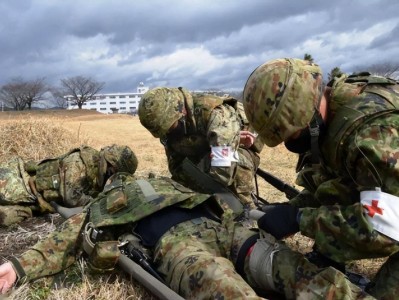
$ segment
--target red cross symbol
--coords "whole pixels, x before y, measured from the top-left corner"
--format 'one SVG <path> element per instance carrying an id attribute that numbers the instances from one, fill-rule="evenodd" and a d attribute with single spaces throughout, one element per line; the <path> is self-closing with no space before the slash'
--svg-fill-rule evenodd
<path id="1" fill-rule="evenodd" d="M 372 205 L 364 205 L 362 206 L 368 210 L 368 214 L 371 218 L 372 217 L 377 213 L 383 215 L 383 209 L 379 207 L 378 206 L 378 200 L 372 200 Z"/>

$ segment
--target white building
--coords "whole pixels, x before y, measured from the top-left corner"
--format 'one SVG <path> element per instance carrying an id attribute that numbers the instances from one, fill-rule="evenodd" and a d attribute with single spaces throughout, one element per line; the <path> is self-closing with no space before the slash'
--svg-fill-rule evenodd
<path id="1" fill-rule="evenodd" d="M 150 89 L 144 86 L 144 82 L 140 82 L 139 86 L 137 88 L 137 92 L 125 93 L 120 93 L 98 94 L 94 95 L 93 99 L 83 104 L 82 109 L 95 110 L 102 113 L 129 113 L 136 114 L 138 110 L 138 106 L 142 95 Z M 68 103 L 67 109 L 76 109 L 79 107 L 76 105 L 72 105 L 69 100 Z"/>

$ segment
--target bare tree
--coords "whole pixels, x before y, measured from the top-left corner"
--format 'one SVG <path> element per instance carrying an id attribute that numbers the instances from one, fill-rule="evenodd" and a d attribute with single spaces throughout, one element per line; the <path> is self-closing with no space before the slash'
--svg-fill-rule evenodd
<path id="1" fill-rule="evenodd" d="M 393 62 L 381 62 L 383 63 L 379 63 L 368 66 L 358 67 L 355 69 L 358 71 L 364 71 L 364 70 L 368 71 L 372 74 L 381 76 L 385 77 L 389 77 L 395 79 L 399 79 L 399 63 L 397 62 L 391 63 Z"/>
<path id="2" fill-rule="evenodd" d="M 2 86 L 0 90 L 0 99 L 8 106 L 20 111 L 26 108 L 31 109 L 33 103 L 37 102 L 44 99 L 44 95 L 48 90 L 48 88 L 44 81 L 44 78 L 40 78 L 33 80 L 28 81 L 20 77 L 12 79 L 9 83 Z"/>
<path id="3" fill-rule="evenodd" d="M 97 82 L 90 78 L 81 76 L 75 76 L 77 77 L 72 77 L 64 79 L 61 79 L 61 84 L 64 90 L 64 94 L 68 96 L 68 100 L 72 105 L 77 105 L 80 110 L 83 104 L 92 100 L 94 95 L 98 93 L 104 86 L 104 83 Z"/>
<path id="4" fill-rule="evenodd" d="M 395 79 L 399 78 L 399 63 L 393 63 L 383 62 L 385 63 L 375 64 L 373 65 L 368 69 L 370 73 L 381 76 L 395 78 Z"/>
<path id="5" fill-rule="evenodd" d="M 33 103 L 37 102 L 44 99 L 44 94 L 48 92 L 50 90 L 49 89 L 45 83 L 45 79 L 43 78 L 37 78 L 39 79 L 32 80 L 27 82 L 25 86 L 25 101 L 28 109 L 31 109 Z"/>
<path id="6" fill-rule="evenodd" d="M 51 94 L 53 99 L 52 101 L 55 105 L 56 107 L 66 109 L 67 107 L 67 100 L 65 96 L 64 91 L 60 88 L 56 87 L 52 87 L 49 91 Z"/>

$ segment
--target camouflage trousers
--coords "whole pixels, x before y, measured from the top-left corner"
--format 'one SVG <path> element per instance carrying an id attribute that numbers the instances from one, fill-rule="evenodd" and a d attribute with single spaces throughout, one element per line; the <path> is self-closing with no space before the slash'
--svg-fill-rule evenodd
<path id="1" fill-rule="evenodd" d="M 257 233 L 237 223 L 232 230 L 214 221 L 194 219 L 177 225 L 170 229 L 159 241 L 155 250 L 155 262 L 160 273 L 164 275 L 171 288 L 187 299 L 263 299 L 255 293 L 254 288 L 260 291 L 263 287 L 257 286 L 249 268 L 249 256 L 245 259 L 244 271 L 245 281 L 235 270 L 233 263 L 240 248 L 247 239 Z M 276 291 L 288 299 L 374 299 L 349 281 L 345 275 L 332 267 L 321 269 L 310 263 L 302 254 L 292 251 L 286 245 L 281 244 L 281 250 L 274 254 L 272 273 Z M 265 291 L 266 295 L 271 291 Z"/>
<path id="2" fill-rule="evenodd" d="M 2 164 L 0 168 L 0 225 L 8 226 L 14 223 L 18 223 L 32 216 L 32 208 L 35 206 L 36 200 L 30 190 L 28 182 L 29 176 L 24 170 L 24 164 L 21 158 L 15 158 Z"/>
<path id="3" fill-rule="evenodd" d="M 233 184 L 229 188 L 236 194 L 237 194 L 243 204 L 252 209 L 256 209 L 255 203 L 253 201 L 252 195 L 255 191 L 255 172 L 259 165 L 260 160 L 258 155 L 247 149 L 239 148 L 238 150 L 239 158 L 239 162 L 237 165 L 236 172 L 234 176 Z"/>
<path id="4" fill-rule="evenodd" d="M 284 295 L 286 299 L 364 299 L 376 299 L 371 296 L 349 281 L 349 279 L 341 272 L 332 267 L 320 268 L 311 263 L 301 254 L 291 250 L 287 246 L 276 253 L 273 258 L 273 269 L 272 273 L 276 291 Z"/>
<path id="5" fill-rule="evenodd" d="M 204 218 L 187 221 L 179 224 L 171 228 L 161 239 L 158 243 L 154 253 L 155 261 L 158 271 L 163 274 L 172 289 L 186 299 L 262 299 L 254 291 L 235 270 L 233 263 L 229 259 L 232 241 L 228 234 L 226 229 L 218 223 Z M 236 243 L 242 243 L 255 233 L 246 229 L 246 233 L 241 238 L 236 236 Z"/>

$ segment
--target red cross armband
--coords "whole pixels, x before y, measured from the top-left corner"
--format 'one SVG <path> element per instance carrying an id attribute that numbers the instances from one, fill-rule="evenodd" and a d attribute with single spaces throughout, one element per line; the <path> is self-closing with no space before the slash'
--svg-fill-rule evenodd
<path id="1" fill-rule="evenodd" d="M 365 215 L 369 222 L 373 225 L 374 229 L 381 233 L 386 235 L 394 240 L 399 241 L 399 197 L 386 193 L 382 192 L 380 188 L 376 188 L 376 190 L 372 191 L 364 191 L 360 193 L 361 203 L 364 209 Z"/>
<path id="2" fill-rule="evenodd" d="M 233 150 L 231 146 L 211 146 L 211 166 L 216 167 L 231 167 L 232 162 L 237 162 L 238 160 L 238 154 L 237 152 Z"/>

